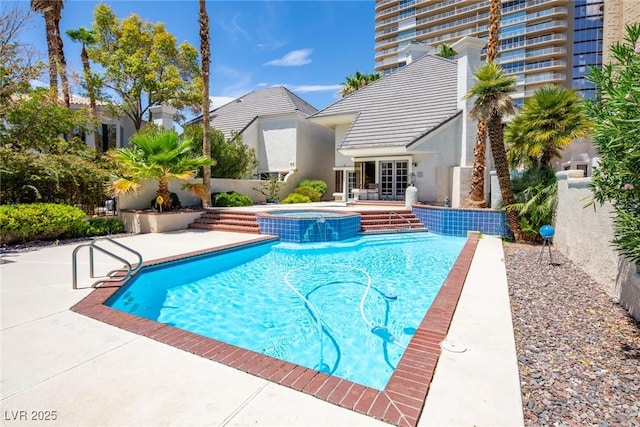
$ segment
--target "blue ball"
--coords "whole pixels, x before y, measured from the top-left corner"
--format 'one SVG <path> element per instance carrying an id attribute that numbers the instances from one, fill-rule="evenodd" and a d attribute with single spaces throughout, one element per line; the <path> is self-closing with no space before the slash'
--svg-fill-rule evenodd
<path id="1" fill-rule="evenodd" d="M 540 228 L 539 232 L 542 237 L 547 239 L 553 237 L 555 231 L 553 227 L 550 225 L 544 225 Z"/>

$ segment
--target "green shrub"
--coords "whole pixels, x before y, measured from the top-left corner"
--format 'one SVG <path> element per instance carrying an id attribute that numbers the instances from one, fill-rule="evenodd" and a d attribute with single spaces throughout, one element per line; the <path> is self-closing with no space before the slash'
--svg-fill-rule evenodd
<path id="1" fill-rule="evenodd" d="M 294 192 L 295 193 L 290 193 L 281 203 L 285 204 L 302 203 L 310 203 L 311 199 L 307 196 Z"/>
<path id="2" fill-rule="evenodd" d="M 214 206 L 219 207 L 227 207 L 248 206 L 252 206 L 253 202 L 250 197 L 244 194 L 231 191 L 233 192 L 213 193 L 212 196 L 212 202 Z"/>
<path id="3" fill-rule="evenodd" d="M 109 171 L 100 166 L 98 161 L 72 154 L 58 155 L 29 152 L 20 152 L 0 146 L 0 172 L 2 176 L 2 183 L 0 187 L 0 201 L 4 204 L 50 203 L 82 206 L 86 213 L 92 214 L 95 207 L 102 206 L 107 196 L 105 192 L 105 184 L 108 180 Z"/>
<path id="4" fill-rule="evenodd" d="M 81 222 L 60 237 L 67 238 L 90 237 L 124 233 L 125 231 L 125 227 L 121 220 L 114 218 L 95 217 Z"/>
<path id="5" fill-rule="evenodd" d="M 17 241 L 52 240 L 79 226 L 85 216 L 82 210 L 71 206 L 45 203 L 6 205 L 0 206 L 0 243 L 11 243 Z"/>
<path id="6" fill-rule="evenodd" d="M 171 210 L 177 210 L 181 208 L 182 207 L 181 202 L 177 194 L 172 192 L 171 194 L 170 192 L 171 206 Z M 158 210 L 157 204 L 156 199 L 157 201 L 157 197 L 150 202 L 151 209 Z"/>
<path id="7" fill-rule="evenodd" d="M 613 44 L 610 48 L 611 63 L 601 68 L 592 68 L 587 78 L 600 89 L 601 97 L 586 102 L 587 110 L 596 123 L 593 135 L 595 148 L 600 158 L 599 164 L 594 169 L 590 186 L 594 197 L 594 203 L 600 206 L 607 201 L 613 205 L 615 211 L 614 222 L 614 238 L 611 244 L 640 268 L 640 173 L 640 151 L 638 141 L 640 101 L 640 50 L 640 21 L 626 26 L 626 36 L 623 42 Z"/>
<path id="8" fill-rule="evenodd" d="M 298 194 L 305 196 L 309 198 L 311 202 L 317 202 L 321 200 L 322 194 L 312 187 L 298 187 L 292 192 Z"/>
<path id="9" fill-rule="evenodd" d="M 557 203 L 557 182 L 554 170 L 549 167 L 543 166 L 537 166 L 527 170 L 523 173 L 512 178 L 512 186 L 514 195 L 515 203 L 506 208 L 518 212 L 522 235 L 524 241 L 541 242 L 541 237 L 539 234 L 539 230 L 542 225 L 549 224 L 553 224 L 554 215 Z"/>
<path id="10" fill-rule="evenodd" d="M 324 181 L 320 180 L 317 180 L 305 179 L 298 184 L 298 188 L 309 187 L 315 189 L 320 195 L 319 199 L 318 200 L 322 198 L 326 193 L 327 189 L 327 185 Z"/>

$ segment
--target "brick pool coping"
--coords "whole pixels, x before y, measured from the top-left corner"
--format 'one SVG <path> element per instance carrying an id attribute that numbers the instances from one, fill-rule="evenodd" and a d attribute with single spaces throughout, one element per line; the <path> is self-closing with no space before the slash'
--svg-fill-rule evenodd
<path id="1" fill-rule="evenodd" d="M 124 284 L 119 282 L 106 282 L 72 307 L 72 311 L 120 328 L 152 339 L 281 385 L 312 395 L 317 398 L 398 426 L 415 427 L 420 417 L 441 351 L 440 343 L 445 339 L 452 319 L 480 237 L 480 233 L 469 233 L 466 243 L 441 288 L 414 335 L 383 391 L 368 387 L 314 370 L 205 337 L 171 326 L 113 309 L 103 304 Z M 211 253 L 246 245 L 247 241 L 243 242 L 146 262 L 142 266 L 155 265 L 189 257 Z M 248 243 L 275 241 L 274 237 L 261 236 Z"/>

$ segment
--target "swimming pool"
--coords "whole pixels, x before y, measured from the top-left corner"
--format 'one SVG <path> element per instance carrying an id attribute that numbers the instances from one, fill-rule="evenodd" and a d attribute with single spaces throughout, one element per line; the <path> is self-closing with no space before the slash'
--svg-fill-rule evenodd
<path id="1" fill-rule="evenodd" d="M 467 239 L 419 233 L 415 234 L 374 235 L 334 242 L 301 244 L 272 242 L 145 268 L 107 302 L 111 307 L 283 360 L 380 390 L 384 387 Z"/>

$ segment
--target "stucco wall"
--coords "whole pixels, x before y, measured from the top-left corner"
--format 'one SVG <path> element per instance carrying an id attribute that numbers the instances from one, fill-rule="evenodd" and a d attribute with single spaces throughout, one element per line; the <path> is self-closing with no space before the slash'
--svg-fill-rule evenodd
<path id="1" fill-rule="evenodd" d="M 586 206 L 591 201 L 590 178 L 569 178 L 570 172 L 558 172 L 558 204 L 555 223 L 555 235 L 553 239 L 554 248 L 563 253 L 598 282 L 605 292 L 627 309 L 636 319 L 640 321 L 640 275 L 636 266 L 620 256 L 610 245 L 614 235 L 612 219 L 612 210 L 611 204 Z"/>
<path id="2" fill-rule="evenodd" d="M 297 128 L 298 129 L 297 142 L 299 148 L 296 163 L 298 170 L 292 177 L 297 183 L 304 179 L 320 179 L 327 183 L 328 191 L 324 198 L 330 198 L 335 186 L 335 175 L 333 171 L 335 150 L 334 149 L 334 134 L 332 130 L 313 123 L 299 116 Z"/>
<path id="3" fill-rule="evenodd" d="M 260 152 L 261 146 L 259 143 L 259 121 L 257 120 L 252 123 L 243 131 L 242 136 L 242 140 L 244 144 L 251 148 L 255 149 L 256 160 L 260 159 Z M 260 168 L 259 166 L 255 171 L 252 171 L 257 173 Z"/>
<path id="4" fill-rule="evenodd" d="M 116 205 L 117 209 L 149 209 L 152 201 L 154 200 L 157 194 L 158 184 L 156 180 L 145 180 L 141 185 L 137 192 L 124 195 L 117 198 Z M 181 189 L 183 181 L 173 180 L 169 184 L 169 191 L 177 194 L 181 202 L 182 206 L 197 206 L 201 205 L 201 200 L 197 197 L 192 195 L 186 190 Z M 201 180 L 193 180 L 193 182 L 201 182 Z"/>
<path id="5" fill-rule="evenodd" d="M 339 152 L 338 149 L 347 132 L 350 127 L 350 123 L 346 124 L 341 124 L 336 126 L 335 131 L 335 142 L 334 140 L 335 148 L 335 161 L 334 163 L 336 167 L 345 167 L 349 166 L 353 167 L 354 163 L 349 155 L 347 156 Z"/>
<path id="6" fill-rule="evenodd" d="M 265 203 L 265 197 L 258 191 L 253 188 L 261 188 L 259 180 L 214 179 L 211 179 L 211 193 L 235 191 L 249 196 L 255 204 Z M 157 181 L 149 180 L 142 183 L 140 190 L 138 192 L 121 196 L 117 198 L 117 208 L 134 210 L 137 209 L 148 209 L 152 200 L 156 197 L 157 187 Z M 201 206 L 201 200 L 197 197 L 191 194 L 186 190 L 181 189 L 182 181 L 175 180 L 170 182 L 169 189 L 177 194 L 183 206 Z M 281 200 L 296 187 L 296 182 L 284 183 L 280 196 Z M 193 180 L 193 182 L 201 182 L 201 180 Z"/>
<path id="7" fill-rule="evenodd" d="M 262 171 L 274 171 L 285 172 L 291 169 L 291 164 L 296 162 L 297 151 L 296 136 L 297 138 L 296 121 L 293 116 L 289 115 L 285 117 L 261 118 L 260 123 L 259 143 L 260 147 L 258 159 L 260 164 L 259 169 Z"/>
<path id="8" fill-rule="evenodd" d="M 452 192 L 453 168 L 459 165 L 460 151 L 461 126 L 463 121 L 460 116 L 431 134 L 427 142 L 418 145 L 415 149 L 419 152 L 427 152 L 417 163 L 415 170 L 417 176 L 415 185 L 418 190 L 418 201 L 439 204 L 444 202 L 445 197 L 452 198 Z"/>

